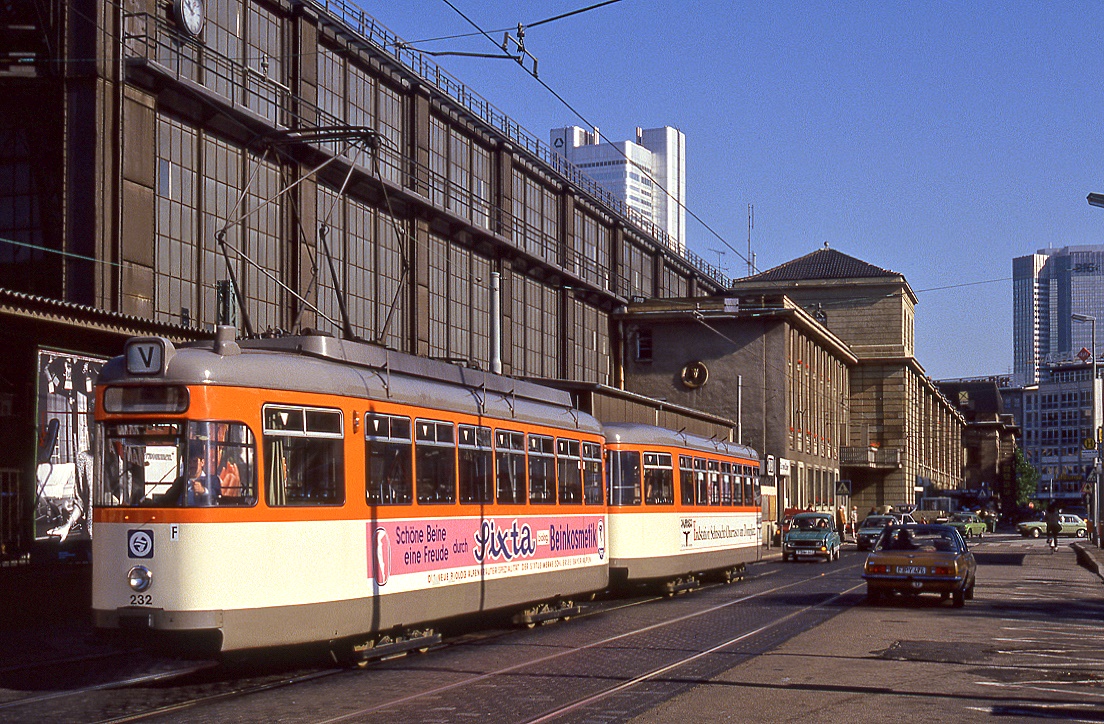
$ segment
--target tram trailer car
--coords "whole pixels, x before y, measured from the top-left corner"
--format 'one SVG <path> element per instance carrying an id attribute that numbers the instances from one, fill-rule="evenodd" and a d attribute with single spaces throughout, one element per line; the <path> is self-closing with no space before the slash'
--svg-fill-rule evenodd
<path id="1" fill-rule="evenodd" d="M 99 629 L 132 629 L 205 641 L 222 651 L 322 642 L 375 643 L 389 634 L 465 614 L 564 601 L 608 588 L 602 429 L 594 418 L 573 409 L 569 394 L 534 384 L 321 335 L 236 341 L 233 328 L 219 327 L 215 341 L 176 347 L 164 338 L 134 338 L 102 372 L 97 386 L 93 558 L 93 615 Z"/>
<path id="2" fill-rule="evenodd" d="M 758 454 L 748 447 L 643 424 L 605 424 L 603 429 L 606 440 L 609 514 L 609 562 L 613 585 L 660 584 L 670 593 L 697 585 L 701 576 L 715 574 L 727 581 L 742 574 L 746 564 L 761 558 L 761 507 Z"/>

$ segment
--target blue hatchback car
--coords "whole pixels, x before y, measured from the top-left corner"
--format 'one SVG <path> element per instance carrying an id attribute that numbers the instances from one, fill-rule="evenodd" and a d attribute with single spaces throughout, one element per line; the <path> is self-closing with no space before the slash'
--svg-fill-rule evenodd
<path id="1" fill-rule="evenodd" d="M 794 515 L 791 524 L 782 541 L 782 561 L 822 558 L 828 561 L 839 559 L 842 541 L 835 527 L 833 517 L 830 513 L 807 512 Z"/>

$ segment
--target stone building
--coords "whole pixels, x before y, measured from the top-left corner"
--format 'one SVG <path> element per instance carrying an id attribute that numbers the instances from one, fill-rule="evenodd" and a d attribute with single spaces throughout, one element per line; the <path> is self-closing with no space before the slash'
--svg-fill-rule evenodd
<path id="1" fill-rule="evenodd" d="M 863 512 L 874 506 L 916 504 L 928 491 L 960 489 L 965 455 L 962 442 L 963 417 L 938 389 L 915 356 L 914 322 L 917 299 L 904 277 L 830 248 L 824 248 L 756 275 L 734 281 L 728 293 L 741 297 L 784 294 L 844 342 L 857 361 L 850 368 L 846 444 L 840 448 L 840 475 L 851 482 L 854 503 Z"/>
<path id="2" fill-rule="evenodd" d="M 632 302 L 618 318 L 623 327 L 626 390 L 716 414 L 737 422 L 737 439 L 775 461 L 775 469 L 765 469 L 765 518 L 774 521 L 785 508 L 828 509 L 850 501 L 836 493 L 841 480 L 840 453 L 848 445 L 850 372 L 858 360 L 842 340 L 782 294 Z"/>
<path id="3" fill-rule="evenodd" d="M 966 424 L 963 433 L 965 452 L 964 479 L 961 502 L 972 507 L 988 507 L 1010 515 L 1016 508 L 1015 452 L 1020 431 L 1011 414 L 1005 411 L 1001 388 L 1007 387 L 1010 381 L 1007 377 L 999 378 L 989 377 L 976 379 L 942 380 L 937 382 L 938 388 L 963 416 Z"/>
<path id="4" fill-rule="evenodd" d="M 347 0 L 224 0 L 196 4 L 176 0 L 40 0 L 0 6 L 0 96 L 0 323 L 8 348 L 0 358 L 0 429 L 8 442 L 0 454 L 0 501 L 20 507 L 0 510 L 0 540 L 20 549 L 35 510 L 44 505 L 36 478 L 38 465 L 68 465 L 87 441 L 88 394 L 59 401 L 54 412 L 40 398 L 65 390 L 64 370 L 103 363 L 130 334 L 160 334 L 179 341 L 208 335 L 216 323 L 236 324 L 243 333 L 309 327 L 362 338 L 406 352 L 490 369 L 497 360 L 505 373 L 618 386 L 609 315 L 631 297 L 696 297 L 725 289 L 728 280 L 707 262 L 672 248 L 661 230 L 614 198 L 530 133 Z M 492 278 L 501 284 L 501 354 L 492 349 Z M 65 423 L 67 447 L 35 448 L 53 419 Z M 57 361 L 62 378 L 45 367 Z"/>

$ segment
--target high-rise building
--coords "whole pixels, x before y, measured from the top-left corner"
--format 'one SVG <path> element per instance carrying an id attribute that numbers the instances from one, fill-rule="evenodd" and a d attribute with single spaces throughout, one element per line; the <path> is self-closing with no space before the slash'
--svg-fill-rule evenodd
<path id="1" fill-rule="evenodd" d="M 550 141 L 553 148 L 634 211 L 667 233 L 670 247 L 681 252 L 685 250 L 685 134 L 674 128 L 636 129 L 636 141 L 603 142 L 598 129 L 588 130 L 575 126 L 553 129 L 550 133 Z"/>
<path id="2" fill-rule="evenodd" d="M 1036 253 L 1013 259 L 1013 295 L 1014 377 L 1016 385 L 1029 385 L 1039 382 L 1041 368 L 1046 364 L 1070 358 L 1083 349 L 1092 349 L 1092 325 L 1073 320 L 1072 314 L 1084 315 L 1100 320 L 1102 328 L 1097 340 L 1095 354 L 1099 355 L 1104 343 L 1104 244 L 1040 250 Z"/>

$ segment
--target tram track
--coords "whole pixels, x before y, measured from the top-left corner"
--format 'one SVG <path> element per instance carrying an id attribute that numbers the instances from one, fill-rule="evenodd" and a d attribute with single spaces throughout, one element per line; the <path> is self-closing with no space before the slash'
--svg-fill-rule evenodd
<path id="1" fill-rule="evenodd" d="M 224 679 L 215 662 L 195 662 L 196 666 L 151 673 L 0 703 L 0 722 L 19 714 L 20 707 L 36 708 L 45 703 L 72 698 L 78 701 L 89 695 L 109 691 L 161 686 L 176 679 L 198 674 L 201 680 L 184 683 L 179 689 L 167 691 L 169 699 L 190 687 L 201 689 L 215 687 L 221 690 L 185 697 L 150 707 L 137 700 L 123 704 L 140 710 L 119 714 L 118 709 L 109 716 L 88 715 L 84 720 L 101 724 L 119 724 L 163 717 L 184 716 L 190 710 L 331 678 L 362 675 L 378 669 L 371 662 L 367 668 L 332 668 L 255 676 L 245 685 L 237 685 L 232 677 Z M 636 628 L 565 650 L 529 658 L 518 663 L 378 703 L 341 716 L 321 720 L 328 723 L 354 720 L 444 694 L 457 689 L 519 673 L 526 669 L 690 621 L 753 600 L 806 585 L 808 579 L 783 583 L 675 617 Z M 572 702 L 568 702 L 531 720 L 536 723 L 558 717 L 648 681 L 740 641 L 746 640 L 812 609 L 838 599 L 841 593 L 711 647 Z M 649 595 L 631 599 L 608 599 L 596 602 L 575 618 L 582 619 L 671 600 L 669 595 Z M 516 628 L 486 631 L 470 631 L 435 646 L 433 652 L 469 646 L 491 645 L 515 633 Z M 760 581 L 781 572 L 776 569 L 743 578 L 743 582 Z M 727 587 L 732 584 L 712 583 L 697 588 L 698 593 Z M 833 576 L 842 572 L 825 571 L 819 576 Z M 207 670 L 213 670 L 213 677 L 206 677 Z M 102 657 L 80 657 L 90 660 Z"/>
<path id="2" fill-rule="evenodd" d="M 586 644 L 536 657 L 514 664 L 383 702 L 335 717 L 318 720 L 318 724 L 336 724 L 353 721 L 397 707 L 414 704 L 423 699 L 429 700 L 459 689 L 520 672 L 525 669 L 609 645 L 715 613 L 752 600 L 807 585 L 809 579 L 802 579 L 773 587 L 699 610 L 603 638 Z M 546 712 L 535 718 L 526 720 L 530 724 L 548 721 L 655 678 L 680 667 L 760 634 L 810 611 L 833 603 L 859 588 L 860 583 L 815 604 L 809 605 L 705 650 L 689 655 L 644 674 Z M 854 571 L 849 567 L 823 573 L 819 576 L 833 576 Z"/>

